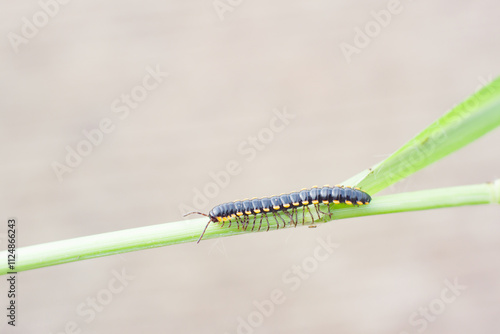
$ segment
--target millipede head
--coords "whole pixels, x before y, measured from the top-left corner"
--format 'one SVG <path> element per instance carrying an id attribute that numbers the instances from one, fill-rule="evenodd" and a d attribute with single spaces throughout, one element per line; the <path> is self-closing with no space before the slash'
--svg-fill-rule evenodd
<path id="1" fill-rule="evenodd" d="M 200 242 L 206 231 L 211 222 L 216 222 L 217 220 L 216 218 L 212 217 L 209 215 L 204 213 L 198 212 L 190 212 L 188 213 L 183 215 L 183 217 L 185 217 L 193 214 L 197 214 L 205 216 L 209 218 L 210 219 L 205 227 L 205 228 L 202 233 L 197 242 L 198 243 Z"/>

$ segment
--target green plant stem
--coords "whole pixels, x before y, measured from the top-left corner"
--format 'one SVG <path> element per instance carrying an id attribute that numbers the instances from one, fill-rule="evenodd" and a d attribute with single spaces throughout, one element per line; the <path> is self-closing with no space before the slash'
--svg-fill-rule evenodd
<path id="1" fill-rule="evenodd" d="M 19 272 L 49 266 L 110 255 L 188 242 L 196 241 L 207 222 L 205 218 L 182 221 L 143 227 L 42 244 L 19 248 L 16 255 L 17 264 L 15 270 Z M 343 205 L 331 206 L 334 212 L 333 219 L 342 219 L 363 216 L 449 207 L 495 203 L 500 205 L 500 179 L 492 183 L 428 190 L 383 196 L 373 199 L 371 204 L 358 207 Z M 205 234 L 204 239 L 208 239 L 247 233 L 257 233 L 250 230 L 245 231 L 237 229 L 235 225 L 229 228 L 222 228 L 217 224 L 211 223 Z M 0 276 L 10 271 L 7 266 L 7 251 L 1 251 L 0 260 Z M 272 231 L 276 229 L 276 223 L 274 219 L 270 219 Z M 315 225 L 331 219 L 325 215 L 322 221 L 316 221 Z M 306 222 L 311 223 L 309 217 Z M 267 230 L 262 227 L 261 232 Z"/>

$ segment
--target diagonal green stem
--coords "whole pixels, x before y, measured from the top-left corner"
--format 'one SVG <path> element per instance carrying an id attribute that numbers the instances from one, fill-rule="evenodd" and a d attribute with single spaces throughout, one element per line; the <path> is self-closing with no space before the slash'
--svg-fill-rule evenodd
<path id="1" fill-rule="evenodd" d="M 348 185 L 356 185 L 372 195 L 401 180 L 472 142 L 500 125 L 500 78 L 498 78 L 481 89 L 462 103 L 454 108 L 428 127 L 386 159 L 369 170 L 366 170 L 344 182 Z"/>
<path id="2" fill-rule="evenodd" d="M 22 271 L 98 257 L 176 244 L 196 241 L 207 222 L 206 218 L 143 227 L 54 242 L 19 248 L 17 252 L 17 262 L 16 271 Z M 370 205 L 355 207 L 344 205 L 336 206 L 335 213 L 333 219 L 342 219 L 363 216 L 449 207 L 495 203 L 500 205 L 500 179 L 493 183 L 473 185 L 405 193 L 378 197 L 374 199 Z M 216 238 L 247 233 L 256 233 L 259 231 L 243 231 L 234 226 L 230 228 L 221 228 L 215 224 L 211 224 L 205 234 L 204 239 Z M 0 275 L 4 275 L 9 271 L 5 260 L 0 262 Z M 274 219 L 270 219 L 271 230 L 276 230 L 276 223 Z M 8 253 L 4 250 L 0 255 L 0 259 L 6 259 Z M 306 212 L 306 222 L 310 224 L 311 220 Z M 324 223 L 326 221 L 318 221 L 314 224 Z M 262 228 L 260 232 L 267 230 Z"/>

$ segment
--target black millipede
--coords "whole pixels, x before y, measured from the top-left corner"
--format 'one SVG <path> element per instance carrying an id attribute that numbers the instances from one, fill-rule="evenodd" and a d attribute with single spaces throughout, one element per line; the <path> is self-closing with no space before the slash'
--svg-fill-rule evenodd
<path id="1" fill-rule="evenodd" d="M 304 224 L 306 210 L 310 214 L 313 224 L 315 219 L 309 206 L 313 204 L 319 219 L 321 213 L 331 215 L 330 206 L 328 206 L 328 212 L 321 212 L 319 204 L 339 204 L 344 203 L 348 205 L 365 205 L 370 203 L 371 199 L 370 195 L 356 187 L 344 186 L 337 185 L 332 187 L 327 185 L 320 188 L 316 187 L 277 196 L 249 199 L 221 204 L 216 206 L 207 214 L 199 212 L 191 212 L 184 215 L 199 214 L 207 217 L 210 219 L 197 242 L 200 242 L 208 227 L 211 222 L 218 223 L 222 223 L 221 228 L 227 221 L 230 227 L 234 219 L 239 228 L 241 223 L 242 228 L 246 230 L 250 224 L 250 216 L 253 216 L 253 220 L 252 231 L 256 226 L 257 215 L 261 215 L 257 230 L 261 229 L 264 217 L 267 223 L 267 230 L 270 230 L 270 226 L 267 214 L 272 214 L 276 221 L 278 229 L 282 221 L 284 228 L 287 223 L 282 216 L 275 213 L 282 212 L 290 218 L 289 224 L 293 224 L 297 227 L 298 219 L 298 213 L 297 208 L 304 207 L 302 218 L 302 224 Z"/>

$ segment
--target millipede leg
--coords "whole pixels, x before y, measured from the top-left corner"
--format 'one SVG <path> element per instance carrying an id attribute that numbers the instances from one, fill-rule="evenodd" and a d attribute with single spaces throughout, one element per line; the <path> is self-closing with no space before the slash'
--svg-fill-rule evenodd
<path id="1" fill-rule="evenodd" d="M 299 219 L 298 215 L 299 217 L 299 213 L 297 208 L 294 208 L 292 211 L 292 218 L 295 213 L 295 223 L 296 221 L 295 227 L 298 223 Z"/>
<path id="2" fill-rule="evenodd" d="M 286 220 L 282 217 L 283 224 L 283 228 L 287 227 L 286 226 Z M 282 212 L 286 215 L 288 215 L 289 217 L 289 215 L 288 211 L 284 210 Z M 280 216 L 281 218 L 281 215 Z"/>
<path id="3" fill-rule="evenodd" d="M 282 221 L 284 222 L 284 219 L 279 215 L 276 215 L 276 214 L 274 211 L 273 214 L 275 218 L 277 229 L 279 229 L 279 225 L 280 223 L 278 219 L 278 216 L 279 216 Z M 269 228 L 268 229 L 269 231 Z"/>
<path id="4" fill-rule="evenodd" d="M 259 224 L 258 231 L 260 231 L 260 230 L 264 216 L 266 216 L 267 219 L 267 217 L 266 213 L 263 213 L 261 216 L 261 218 Z M 253 232 L 253 227 L 252 230 Z"/>
<path id="5" fill-rule="evenodd" d="M 261 214 L 261 216 L 259 224 L 259 229 L 260 231 L 260 226 L 261 226 L 264 214 L 265 213 Z M 254 225 L 252 228 L 252 232 L 254 230 L 255 224 Z"/>
<path id="6" fill-rule="evenodd" d="M 237 223 L 242 225 L 243 227 L 243 220 L 241 220 L 241 218 L 237 216 L 236 217 L 236 221 Z"/>
<path id="7" fill-rule="evenodd" d="M 265 215 L 268 227 L 267 230 L 268 232 L 270 228 L 270 225 L 267 214 Z M 260 231 L 260 227 L 259 225 L 259 229 Z"/>
<path id="8" fill-rule="evenodd" d="M 293 215 L 289 215 L 291 214 L 287 211 L 289 210 L 283 210 L 283 211 L 291 220 L 289 224 L 291 225 L 292 223 L 296 226 L 297 225 L 293 218 Z M 284 227 L 286 226 L 284 222 L 283 228 L 286 228 Z M 296 208 L 293 208 L 292 211 L 293 213 L 293 210 Z"/>
<path id="9" fill-rule="evenodd" d="M 244 226 L 246 227 L 249 223 L 249 216 L 245 215 L 244 217 L 243 226 Z"/>
<path id="10" fill-rule="evenodd" d="M 243 224 L 242 223 L 241 219 L 237 216 L 236 215 L 235 219 L 238 226 L 238 230 L 239 228 L 239 224 Z"/>
<path id="11" fill-rule="evenodd" d="M 283 228 L 287 227 L 286 226 L 286 222 L 285 218 L 284 218 L 280 215 L 278 216 L 282 219 L 283 223 Z M 282 211 L 287 215 L 289 214 L 288 211 L 284 210 Z"/>
<path id="12" fill-rule="evenodd" d="M 314 219 L 314 218 L 311 210 L 308 206 L 306 207 L 310 215 L 312 220 L 311 224 L 313 224 L 315 220 Z M 304 210 L 303 217 L 305 216 L 305 212 Z"/>
<path id="13" fill-rule="evenodd" d="M 253 221 L 252 232 L 254 229 L 257 216 L 255 214 Z"/>
<path id="14" fill-rule="evenodd" d="M 321 218 L 319 210 L 319 204 L 315 204 L 314 206 L 316 210 L 318 217 L 318 219 L 322 219 Z"/>
<path id="15" fill-rule="evenodd" d="M 279 229 L 279 225 L 277 216 L 275 212 L 273 212 L 274 217 L 277 225 L 277 229 Z M 269 227 L 268 225 L 268 229 L 269 231 Z"/>
<path id="16" fill-rule="evenodd" d="M 291 221 L 290 224 L 292 224 L 293 223 L 296 228 L 298 221 L 298 210 L 297 208 L 293 208 L 292 211 L 291 217 Z M 295 220 L 294 217 L 294 213 L 293 215 L 294 210 L 297 214 L 297 218 Z"/>
<path id="17" fill-rule="evenodd" d="M 328 208 L 328 212 L 326 212 L 320 211 L 322 210 L 318 208 L 319 211 L 323 214 L 328 214 L 330 218 L 332 215 L 333 215 L 330 210 L 330 204 L 327 204 Z"/>

